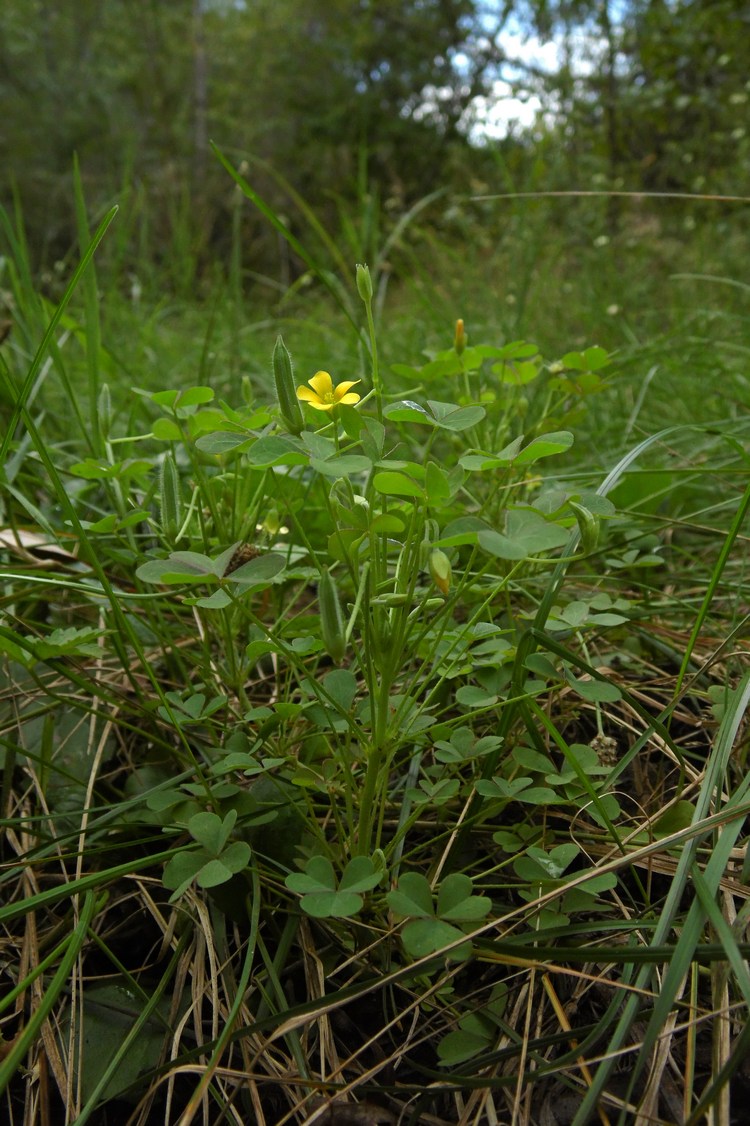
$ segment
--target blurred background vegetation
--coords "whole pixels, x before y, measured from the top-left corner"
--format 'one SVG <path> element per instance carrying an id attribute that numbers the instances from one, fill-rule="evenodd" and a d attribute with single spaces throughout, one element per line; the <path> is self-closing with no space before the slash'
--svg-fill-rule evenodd
<path id="1" fill-rule="evenodd" d="M 3 205 L 22 209 L 31 261 L 52 282 L 76 243 L 71 174 L 73 153 L 79 158 L 90 209 L 97 215 L 116 201 L 122 212 L 99 260 L 121 286 L 157 285 L 183 297 L 204 295 L 218 274 L 229 274 L 239 240 L 243 287 L 259 282 L 269 293 L 294 281 L 305 268 L 257 211 L 239 197 L 208 145 L 214 142 L 294 231 L 305 232 L 312 214 L 344 249 L 363 256 L 419 200 L 443 188 L 442 205 L 427 212 L 430 229 L 457 245 L 468 238 L 479 252 L 507 226 L 510 212 L 475 200 L 485 194 L 576 189 L 750 195 L 750 139 L 747 126 L 750 66 L 750 10 L 743 0 L 168 0 L 5 0 L 0 11 L 0 157 Z M 615 198 L 608 203 L 582 201 L 550 213 L 582 234 L 616 233 L 624 208 L 640 234 L 652 234 L 652 218 L 719 222 L 732 205 L 696 209 L 642 202 L 636 208 Z M 519 101 L 531 108 L 514 121 Z M 491 115 L 505 124 L 486 127 Z"/>

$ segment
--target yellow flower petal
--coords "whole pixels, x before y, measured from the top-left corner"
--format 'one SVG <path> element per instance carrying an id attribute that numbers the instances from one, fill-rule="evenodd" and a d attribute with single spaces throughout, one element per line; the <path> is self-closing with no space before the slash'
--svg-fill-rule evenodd
<path id="1" fill-rule="evenodd" d="M 353 405 L 360 401 L 361 396 L 356 393 L 349 393 L 341 396 L 337 401 L 342 404 L 347 405 Z"/>
<path id="2" fill-rule="evenodd" d="M 308 382 L 309 386 L 313 388 L 319 398 L 325 401 L 333 395 L 333 382 L 330 374 L 325 371 L 318 371 Z"/>
<path id="3" fill-rule="evenodd" d="M 335 389 L 334 394 L 336 401 L 344 401 L 346 396 L 346 402 L 352 401 L 347 395 L 350 388 L 356 385 L 360 380 L 355 381 L 345 381 L 338 384 Z M 356 395 L 355 401 L 359 400 L 360 396 Z"/>

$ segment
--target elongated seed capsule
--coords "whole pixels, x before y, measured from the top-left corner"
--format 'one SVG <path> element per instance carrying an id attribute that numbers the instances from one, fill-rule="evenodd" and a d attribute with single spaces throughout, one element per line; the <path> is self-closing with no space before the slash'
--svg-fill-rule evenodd
<path id="1" fill-rule="evenodd" d="M 342 661 L 346 648 L 345 625 L 337 589 L 335 582 L 328 569 L 324 567 L 321 572 L 318 587 L 318 593 L 322 638 L 326 650 L 334 662 L 338 664 Z"/>
<path id="2" fill-rule="evenodd" d="M 162 459 L 160 470 L 160 520 L 162 528 L 167 536 L 171 539 L 177 535 L 182 517 L 182 498 L 180 490 L 179 476 L 173 454 L 169 452 Z"/>
<path id="3" fill-rule="evenodd" d="M 299 434 L 303 428 L 304 422 L 300 405 L 296 393 L 291 357 L 280 334 L 277 338 L 273 353 L 273 369 L 275 388 L 281 416 L 284 423 L 289 431 L 293 434 Z"/>

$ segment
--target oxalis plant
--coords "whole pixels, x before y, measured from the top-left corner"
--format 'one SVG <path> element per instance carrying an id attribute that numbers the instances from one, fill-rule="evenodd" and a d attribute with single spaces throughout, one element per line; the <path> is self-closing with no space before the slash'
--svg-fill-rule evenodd
<path id="1" fill-rule="evenodd" d="M 532 701 L 553 680 L 564 681 L 590 702 L 613 698 L 618 690 L 571 663 L 564 648 L 540 654 L 529 638 L 534 621 L 554 636 L 623 622 L 622 607 L 601 593 L 565 606 L 554 599 L 569 560 L 596 550 L 601 520 L 614 512 L 605 497 L 542 481 L 538 466 L 574 443 L 568 428 L 585 396 L 599 390 L 607 355 L 596 346 L 546 366 L 530 342 L 470 347 L 462 320 L 457 322 L 452 346 L 419 368 L 394 364 L 392 391 L 379 369 L 370 271 L 360 264 L 355 281 L 366 314 L 370 378 L 337 380 L 325 370 L 299 380 L 281 336 L 273 349 L 274 405 L 218 406 L 205 386 L 149 395 L 161 412 L 151 434 L 165 443 L 158 488 L 160 542 L 136 571 L 140 581 L 168 588 L 191 614 L 213 670 L 212 682 L 167 693 L 159 715 L 179 732 L 178 754 L 193 780 L 148 799 L 154 820 L 191 838 L 166 865 L 164 881 L 176 900 L 192 882 L 214 889 L 242 878 L 253 848 L 276 867 L 308 916 L 342 918 L 384 910 L 408 921 L 401 935 L 408 954 L 418 958 L 454 942 L 453 958 L 465 958 L 471 944 L 457 941 L 492 909 L 490 898 L 474 893 L 473 880 L 450 863 L 440 880 L 409 863 L 409 854 L 429 817 L 439 835 L 463 809 L 466 825 L 478 825 L 517 803 L 586 805 L 600 825 L 611 826 L 619 807 L 604 791 L 608 770 L 590 746 L 560 747 L 564 766 L 555 765 L 540 739 L 509 745 L 502 718 L 514 700 Z M 499 846 L 519 855 L 529 900 L 557 883 L 579 849 L 516 835 L 513 824 L 497 830 Z M 211 745 L 217 713 L 231 717 L 218 748 Z M 592 903 L 596 887 L 570 897 L 571 910 Z M 452 402 L 433 397 L 432 386 L 455 388 Z M 533 409 L 526 395 L 538 386 Z"/>

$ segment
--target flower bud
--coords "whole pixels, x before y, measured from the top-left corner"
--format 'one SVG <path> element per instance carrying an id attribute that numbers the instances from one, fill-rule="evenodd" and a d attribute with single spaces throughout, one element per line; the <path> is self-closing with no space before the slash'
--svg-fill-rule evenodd
<path id="1" fill-rule="evenodd" d="M 281 518 L 277 509 L 273 506 L 267 513 L 262 523 L 259 527 L 270 540 L 278 535 L 282 525 Z"/>
<path id="2" fill-rule="evenodd" d="M 356 264 L 356 283 L 359 295 L 365 304 L 369 304 L 373 296 L 373 286 L 368 265 Z"/>
<path id="3" fill-rule="evenodd" d="M 429 572 L 433 582 L 438 589 L 443 595 L 447 596 L 450 590 L 452 579 L 452 567 L 447 555 L 441 549 L 433 549 L 429 557 L 428 564 Z"/>
<path id="4" fill-rule="evenodd" d="M 457 354 L 461 355 L 466 348 L 468 337 L 464 329 L 464 323 L 463 319 L 458 319 L 456 322 L 454 344 L 454 348 Z"/>

